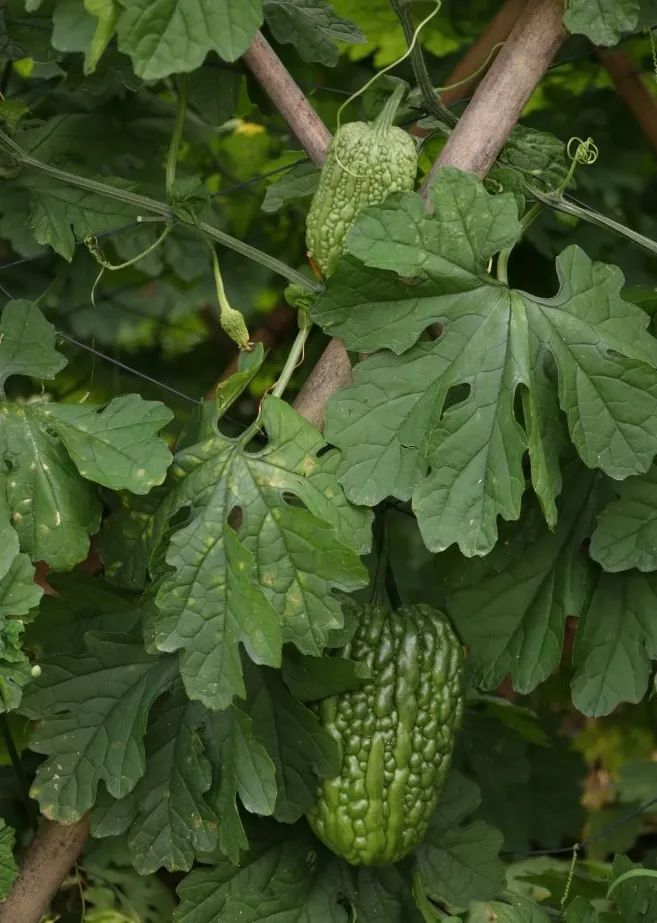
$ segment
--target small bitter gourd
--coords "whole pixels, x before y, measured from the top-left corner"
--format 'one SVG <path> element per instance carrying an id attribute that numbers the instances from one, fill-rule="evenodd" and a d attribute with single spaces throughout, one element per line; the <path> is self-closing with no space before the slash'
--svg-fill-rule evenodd
<path id="1" fill-rule="evenodd" d="M 417 170 L 417 153 L 415 143 L 408 133 L 392 124 L 404 89 L 401 84 L 390 97 L 373 123 L 356 121 L 341 126 L 330 144 L 306 221 L 306 240 L 309 254 L 325 279 L 331 275 L 342 252 L 345 235 L 363 208 L 382 203 L 392 192 L 412 190 Z"/>
<path id="2" fill-rule="evenodd" d="M 445 615 L 427 605 L 416 605 L 391 612 L 377 605 L 359 607 L 359 625 L 351 642 L 344 648 L 344 655 L 366 664 L 370 676 L 360 688 L 322 701 L 319 706 L 320 722 L 337 742 L 341 755 L 341 771 L 337 776 L 320 782 L 317 801 L 307 815 L 312 830 L 330 849 L 354 865 L 384 865 L 398 861 L 423 839 L 449 769 L 456 729 L 463 709 L 462 682 L 463 650 Z"/>

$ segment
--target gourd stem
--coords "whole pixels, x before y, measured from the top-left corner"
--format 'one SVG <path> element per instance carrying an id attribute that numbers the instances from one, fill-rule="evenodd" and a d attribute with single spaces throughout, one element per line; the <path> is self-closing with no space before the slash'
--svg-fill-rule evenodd
<path id="1" fill-rule="evenodd" d="M 410 57 L 414 75 L 428 111 L 435 118 L 444 121 L 451 125 L 456 125 L 457 119 L 441 101 L 430 77 L 419 40 L 414 42 L 416 32 L 411 17 L 408 0 L 391 0 L 391 5 L 400 21 L 406 41 L 410 49 Z"/>
<path id="2" fill-rule="evenodd" d="M 294 372 L 302 361 L 306 343 L 312 327 L 312 324 L 308 317 L 299 315 L 300 324 L 300 328 L 285 363 L 282 371 L 272 390 L 271 394 L 276 397 L 281 397 L 285 390 Z"/>
<path id="3" fill-rule="evenodd" d="M 377 116 L 373 124 L 374 133 L 379 141 L 388 132 L 394 121 L 395 116 L 405 90 L 404 84 L 398 84 Z"/>
<path id="4" fill-rule="evenodd" d="M 372 590 L 372 602 L 376 605 L 382 605 L 385 601 L 386 594 L 391 607 L 396 610 L 401 607 L 402 603 L 390 564 L 390 552 L 389 531 L 387 511 L 384 505 L 377 512 L 374 525 L 374 547 L 377 557 L 377 561 Z"/>

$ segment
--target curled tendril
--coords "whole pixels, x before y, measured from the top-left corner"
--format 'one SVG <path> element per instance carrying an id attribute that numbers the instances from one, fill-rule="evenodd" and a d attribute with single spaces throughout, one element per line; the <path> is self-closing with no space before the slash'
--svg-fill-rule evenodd
<path id="1" fill-rule="evenodd" d="M 599 154 L 599 150 L 593 139 L 589 137 L 585 141 L 576 136 L 569 139 L 566 150 L 568 156 L 574 163 L 582 165 L 591 165 L 597 161 Z"/>

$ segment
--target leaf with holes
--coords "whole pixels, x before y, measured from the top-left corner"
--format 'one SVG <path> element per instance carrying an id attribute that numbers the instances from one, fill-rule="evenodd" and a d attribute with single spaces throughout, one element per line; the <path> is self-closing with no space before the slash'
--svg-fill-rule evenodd
<path id="1" fill-rule="evenodd" d="M 330 632 L 344 624 L 341 606 L 333 591 L 359 589 L 368 579 L 357 553 L 368 547 L 370 514 L 349 506 L 335 477 L 336 452 L 318 455 L 324 444 L 320 433 L 277 397 L 265 400 L 261 420 L 270 440 L 265 448 L 249 453 L 239 441 L 217 434 L 177 454 L 168 492 L 155 514 L 151 548 L 158 549 L 172 518 L 181 510 L 189 510 L 188 522 L 167 541 L 166 562 L 170 569 L 163 577 L 157 596 L 158 615 L 151 622 L 149 634 L 152 645 L 162 651 L 182 650 L 181 671 L 188 694 L 213 709 L 223 709 L 245 692 L 239 650 L 240 643 L 254 662 L 278 666 L 284 640 L 294 643 L 303 653 L 320 654 Z"/>
<path id="2" fill-rule="evenodd" d="M 262 21 L 261 0 L 145 0 L 119 0 L 122 10 L 117 27 L 119 49 L 131 57 L 135 72 L 145 80 L 161 79 L 175 73 L 192 71 L 201 65 L 209 51 L 215 50 L 223 60 L 234 61 L 247 49 Z"/>
<path id="3" fill-rule="evenodd" d="M 118 635 L 91 633 L 87 635 L 87 653 L 78 655 L 55 655 L 42 661 L 40 675 L 26 691 L 20 711 L 38 722 L 30 747 L 48 758 L 40 764 L 32 789 L 33 798 L 38 799 L 43 815 L 67 824 L 77 820 L 94 804 L 99 783 L 103 782 L 113 798 L 123 798 L 135 787 L 145 770 L 144 735 L 149 711 L 152 704 L 174 681 L 177 671 L 176 657 L 153 657 L 145 652 L 142 644 Z"/>
<path id="4" fill-rule="evenodd" d="M 328 406 L 327 437 L 344 452 L 339 472 L 348 497 L 354 502 L 374 504 L 389 495 L 411 500 L 428 549 L 441 552 L 455 541 L 467 556 L 487 554 L 497 541 L 497 518 L 517 520 L 525 484 L 523 457 L 528 449 L 533 484 L 550 525 L 556 523 L 555 499 L 562 487 L 555 449 L 561 439 L 558 406 L 565 414 L 569 435 L 584 463 L 618 479 L 647 471 L 657 450 L 657 343 L 646 330 L 650 318 L 619 295 L 624 280 L 618 268 L 592 262 L 578 247 L 569 247 L 556 260 L 560 286 L 557 295 L 548 300 L 507 288 L 486 274 L 487 261 L 497 251 L 512 244 L 519 233 L 514 199 L 508 194 L 490 196 L 474 176 L 443 167 L 430 190 L 437 214 L 427 217 L 421 198 L 415 192 L 389 198 L 381 207 L 366 209 L 347 236 L 346 252 L 313 309 L 315 320 L 354 350 L 389 350 L 358 364 L 353 385 L 339 392 Z M 431 323 L 441 323 L 444 332 L 436 342 L 415 342 Z M 523 393 L 522 418 L 518 418 L 516 395 Z"/>

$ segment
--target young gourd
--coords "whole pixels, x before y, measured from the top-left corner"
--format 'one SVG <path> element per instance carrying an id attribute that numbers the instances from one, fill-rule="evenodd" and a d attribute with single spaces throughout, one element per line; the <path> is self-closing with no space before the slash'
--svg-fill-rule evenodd
<path id="1" fill-rule="evenodd" d="M 394 91 L 373 123 L 356 121 L 341 126 L 329 146 L 317 189 L 312 200 L 306 223 L 306 238 L 309 255 L 325 279 L 333 272 L 342 252 L 345 235 L 364 208 L 382 203 L 392 192 L 412 190 L 417 172 L 417 154 L 415 142 L 408 133 L 392 124 L 403 93 L 403 86 L 399 85 Z"/>
<path id="2" fill-rule="evenodd" d="M 445 615 L 426 605 L 415 605 L 392 612 L 380 605 L 359 606 L 357 631 L 343 655 L 366 664 L 370 676 L 360 688 L 323 700 L 319 707 L 320 722 L 338 744 L 342 768 L 336 777 L 321 781 L 317 801 L 307 816 L 314 833 L 333 851 L 354 865 L 382 865 L 397 862 L 423 839 L 446 778 L 463 706 L 462 681 L 463 649 Z"/>

